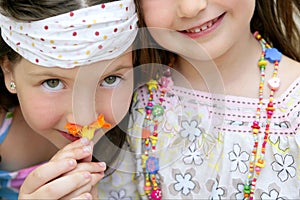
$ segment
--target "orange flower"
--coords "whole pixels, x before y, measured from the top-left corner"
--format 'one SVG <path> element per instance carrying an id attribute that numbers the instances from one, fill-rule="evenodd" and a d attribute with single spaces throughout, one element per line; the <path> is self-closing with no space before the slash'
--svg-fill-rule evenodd
<path id="1" fill-rule="evenodd" d="M 88 139 L 92 139 L 94 135 L 95 130 L 101 128 L 110 128 L 111 126 L 109 123 L 105 122 L 103 114 L 100 114 L 95 122 L 94 122 L 87 126 L 83 126 L 77 125 L 73 123 L 67 123 L 65 126 L 65 127 L 71 135 L 75 136 L 76 137 L 87 137 Z"/>
<path id="2" fill-rule="evenodd" d="M 76 137 L 79 137 L 80 135 L 81 129 L 82 131 L 82 126 L 77 125 L 73 123 L 67 123 L 64 128 L 66 128 L 70 134 Z"/>
<path id="3" fill-rule="evenodd" d="M 110 128 L 111 126 L 110 124 L 105 122 L 103 114 L 100 114 L 95 122 L 93 122 L 90 126 L 90 127 L 99 128 Z"/>

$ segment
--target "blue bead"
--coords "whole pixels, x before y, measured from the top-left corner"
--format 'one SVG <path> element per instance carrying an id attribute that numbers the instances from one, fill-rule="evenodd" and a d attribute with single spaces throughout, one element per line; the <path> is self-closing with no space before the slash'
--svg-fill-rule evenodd
<path id="1" fill-rule="evenodd" d="M 268 48 L 267 50 L 266 48 L 265 56 L 265 60 L 266 58 L 269 62 L 274 63 L 276 61 L 280 62 L 282 57 L 282 53 L 280 52 L 275 48 Z"/>
<path id="2" fill-rule="evenodd" d="M 159 169 L 159 165 L 158 160 L 156 157 L 151 156 L 147 159 L 146 164 L 146 171 L 150 174 L 156 174 Z"/>

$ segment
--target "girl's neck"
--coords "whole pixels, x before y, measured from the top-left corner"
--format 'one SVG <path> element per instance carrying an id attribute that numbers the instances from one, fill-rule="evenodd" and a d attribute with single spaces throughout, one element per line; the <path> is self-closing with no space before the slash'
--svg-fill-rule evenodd
<path id="1" fill-rule="evenodd" d="M 241 41 L 237 43 L 221 55 L 210 61 L 188 60 L 179 57 L 174 68 L 192 85 L 193 89 L 208 91 L 214 93 L 242 96 L 255 97 L 257 96 L 257 83 L 259 83 L 259 71 L 257 67 L 257 62 L 261 53 L 261 46 L 251 34 L 247 35 Z M 192 66 L 198 66 L 197 70 Z M 175 85 L 176 83 L 176 77 L 175 79 Z"/>

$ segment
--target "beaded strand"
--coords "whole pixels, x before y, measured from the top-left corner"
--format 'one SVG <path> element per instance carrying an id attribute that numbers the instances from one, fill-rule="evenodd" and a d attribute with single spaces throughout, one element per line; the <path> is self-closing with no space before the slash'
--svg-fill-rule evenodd
<path id="1" fill-rule="evenodd" d="M 244 185 L 244 198 L 247 199 L 253 200 L 257 179 L 260 174 L 261 170 L 265 165 L 265 150 L 270 130 L 270 125 L 272 116 L 275 109 L 273 106 L 274 94 L 276 90 L 278 90 L 280 83 L 280 79 L 277 77 L 278 73 L 279 63 L 281 60 L 282 54 L 276 49 L 271 47 L 261 36 L 258 32 L 255 32 L 254 35 L 257 40 L 261 43 L 262 48 L 262 52 L 259 60 L 258 65 L 260 69 L 259 97 L 258 107 L 256 111 L 255 119 L 251 127 L 254 141 L 253 149 L 251 153 L 251 156 L 248 176 Z M 274 63 L 274 68 L 273 72 L 272 77 L 268 82 L 268 86 L 270 89 L 269 101 L 266 108 L 267 116 L 266 124 L 264 132 L 264 136 L 260 151 L 260 153 L 258 148 L 259 142 L 257 134 L 259 133 L 260 129 L 259 122 L 261 119 L 261 112 L 263 104 L 263 98 L 265 78 L 265 69 L 267 65 L 267 59 L 270 63 Z"/>
<path id="2" fill-rule="evenodd" d="M 168 68 L 164 74 L 164 76 L 160 78 L 159 83 L 155 80 L 151 80 L 146 84 L 149 93 L 148 102 L 146 108 L 146 113 L 145 122 L 146 122 L 142 131 L 142 137 L 144 141 L 144 149 L 145 151 L 143 156 L 142 154 L 142 167 L 145 172 L 145 181 L 144 190 L 149 199 L 154 200 L 162 200 L 162 193 L 160 189 L 156 179 L 159 168 L 159 162 L 158 158 L 154 156 L 156 150 L 156 146 L 158 138 L 158 128 L 159 122 L 156 117 L 162 116 L 164 112 L 164 108 L 161 104 L 164 102 L 164 98 L 165 94 L 168 90 L 171 81 L 168 77 L 170 76 L 170 69 Z M 155 105 L 154 98 L 154 93 L 159 89 L 160 94 L 159 103 Z M 153 124 L 153 128 L 152 135 L 150 128 Z"/>

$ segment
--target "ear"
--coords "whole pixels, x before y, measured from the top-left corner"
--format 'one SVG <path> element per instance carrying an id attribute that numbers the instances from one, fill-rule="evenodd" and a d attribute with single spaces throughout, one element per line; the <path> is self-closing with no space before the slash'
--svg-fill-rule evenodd
<path id="1" fill-rule="evenodd" d="M 7 89 L 12 93 L 16 93 L 16 89 L 12 89 L 11 85 L 12 81 L 14 83 L 13 73 L 12 64 L 7 57 L 8 56 L 4 56 L 0 62 L 1 67 L 4 77 L 4 81 Z"/>

